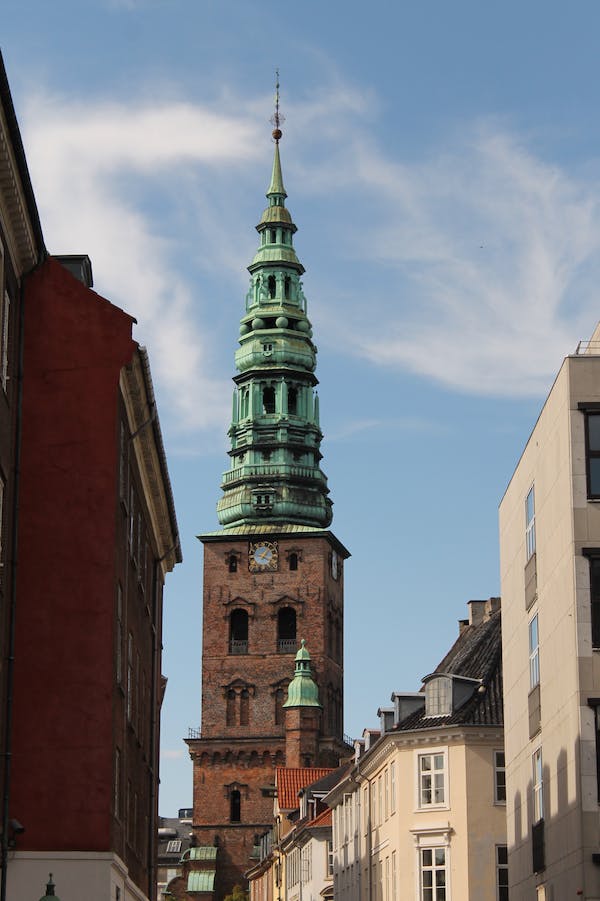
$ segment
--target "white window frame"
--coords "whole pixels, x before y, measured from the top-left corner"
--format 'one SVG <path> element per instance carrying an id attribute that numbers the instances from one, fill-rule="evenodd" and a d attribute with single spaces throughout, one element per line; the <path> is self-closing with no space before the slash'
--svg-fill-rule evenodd
<path id="1" fill-rule="evenodd" d="M 171 839 L 167 844 L 165 851 L 165 853 L 177 853 L 181 852 L 182 843 L 182 839 Z"/>
<path id="2" fill-rule="evenodd" d="M 452 712 L 452 699 L 453 689 L 451 677 L 446 676 L 436 676 L 426 683 L 425 690 L 425 717 L 432 717 L 449 716 Z"/>
<path id="3" fill-rule="evenodd" d="M 436 748 L 423 748 L 415 751 L 415 780 L 416 796 L 415 810 L 448 809 L 449 803 L 448 746 Z M 442 775 L 443 801 L 435 801 L 436 783 L 436 777 Z M 421 762 L 430 757 L 433 765 L 432 770 L 423 770 Z M 431 775 L 432 779 L 431 785 L 428 789 L 425 786 L 427 773 Z M 425 791 L 431 791 L 431 802 L 424 801 L 424 795 Z M 439 766 L 439 758 L 442 758 L 442 767 Z"/>
<path id="4" fill-rule="evenodd" d="M 538 611 L 529 619 L 528 628 L 529 665 L 530 685 L 530 691 L 536 687 L 540 682 L 539 644 L 539 624 Z M 532 633 L 535 627 L 535 635 Z"/>
<path id="5" fill-rule="evenodd" d="M 424 895 L 422 875 L 422 852 L 426 850 L 444 850 L 445 888 L 445 901 L 451 901 L 451 875 L 452 871 L 450 842 L 451 830 L 448 826 L 448 829 L 428 828 L 411 830 L 414 840 L 416 857 L 415 866 L 415 897 L 422 901 L 429 901 L 430 896 L 435 901 L 435 895 Z"/>
<path id="6" fill-rule="evenodd" d="M 493 752 L 494 756 L 494 804 L 506 805 L 506 763 L 504 750 L 496 750 Z M 504 798 L 499 797 L 499 788 L 502 787 Z M 501 780 L 498 778 L 502 776 Z M 500 782 L 503 784 L 500 786 Z"/>
<path id="7" fill-rule="evenodd" d="M 395 814 L 396 810 L 396 770 L 395 761 L 390 762 L 390 815 Z"/>
<path id="8" fill-rule="evenodd" d="M 526 560 L 529 561 L 536 551 L 535 509 L 535 494 L 534 485 L 532 485 L 525 499 L 525 524 L 526 546 Z"/>

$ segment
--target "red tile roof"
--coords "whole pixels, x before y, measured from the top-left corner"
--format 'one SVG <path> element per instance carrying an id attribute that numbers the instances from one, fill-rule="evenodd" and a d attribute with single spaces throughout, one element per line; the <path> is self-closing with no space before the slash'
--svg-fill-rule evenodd
<path id="1" fill-rule="evenodd" d="M 307 824 L 309 827 L 318 826 L 332 826 L 332 812 L 331 808 L 327 808 L 319 814 L 311 821 Z"/>
<path id="2" fill-rule="evenodd" d="M 276 767 L 276 781 L 278 805 L 280 810 L 293 810 L 299 807 L 298 794 L 300 790 L 332 772 L 332 768 L 294 768 Z"/>

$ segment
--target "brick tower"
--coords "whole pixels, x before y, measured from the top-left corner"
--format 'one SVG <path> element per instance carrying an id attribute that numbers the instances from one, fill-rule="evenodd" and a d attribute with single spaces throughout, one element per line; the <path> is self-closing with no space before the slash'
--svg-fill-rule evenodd
<path id="1" fill-rule="evenodd" d="M 304 721 L 309 734 L 294 736 L 293 746 L 302 750 L 299 766 L 334 766 L 348 749 L 343 740 L 343 561 L 350 555 L 329 529 L 332 515 L 326 477 L 320 468 L 321 435 L 315 373 L 316 353 L 301 280 L 304 270 L 293 248 L 294 223 L 286 206 L 279 151 L 281 133 L 277 93 L 273 134 L 275 149 L 271 181 L 267 193 L 268 204 L 257 227 L 260 246 L 249 268 L 250 285 L 241 322 L 230 433 L 230 467 L 222 479 L 223 495 L 217 506 L 221 530 L 200 536 L 204 546 L 202 689 L 202 723 L 200 735 L 187 739 L 194 766 L 194 830 L 199 846 L 218 846 L 215 897 L 220 901 L 236 882 L 243 884 L 257 837 L 272 825 L 274 768 L 286 764 L 286 717 L 296 733 Z M 309 640 L 312 675 L 318 689 L 318 700 L 311 710 L 284 709 L 301 637 Z"/>

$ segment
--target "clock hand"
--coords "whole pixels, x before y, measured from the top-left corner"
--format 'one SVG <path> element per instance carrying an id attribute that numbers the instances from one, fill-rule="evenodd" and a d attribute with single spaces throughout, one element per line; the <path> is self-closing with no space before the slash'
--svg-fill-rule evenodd
<path id="1" fill-rule="evenodd" d="M 269 551 L 267 550 L 269 549 L 265 549 L 260 555 L 259 553 L 260 558 L 263 559 L 268 556 Z"/>

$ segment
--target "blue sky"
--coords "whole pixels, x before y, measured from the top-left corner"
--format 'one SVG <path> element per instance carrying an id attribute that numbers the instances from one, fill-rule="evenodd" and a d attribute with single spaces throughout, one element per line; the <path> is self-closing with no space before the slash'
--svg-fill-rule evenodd
<path id="1" fill-rule="evenodd" d="M 346 568 L 346 734 L 358 735 L 395 690 L 416 690 L 453 641 L 468 600 L 498 594 L 497 506 L 561 359 L 591 334 L 600 314 L 600 121 L 598 111 L 600 5 L 595 2 L 372 2 L 307 1 L 294 5 L 261 0 L 4 0 L 0 38 L 49 251 L 91 255 L 96 290 L 139 318 L 134 336 L 149 349 L 183 544 L 184 562 L 168 580 L 165 597 L 164 670 L 169 679 L 163 714 L 161 813 L 171 815 L 192 801 L 191 768 L 182 738 L 200 722 L 201 548 L 194 535 L 215 528 L 220 475 L 225 468 L 234 352 L 247 281 L 272 161 L 271 125 L 274 69 L 280 67 L 285 124 L 281 152 L 289 205 L 297 225 L 296 250 L 307 271 L 304 284 L 318 347 L 324 462 L 335 505 L 333 530 L 353 554 Z"/>

